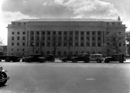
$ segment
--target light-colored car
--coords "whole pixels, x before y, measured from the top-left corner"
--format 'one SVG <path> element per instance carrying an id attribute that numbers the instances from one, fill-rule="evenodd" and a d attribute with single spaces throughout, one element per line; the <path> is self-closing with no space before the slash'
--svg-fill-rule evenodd
<path id="1" fill-rule="evenodd" d="M 90 57 L 90 61 L 97 61 L 97 63 L 101 63 L 103 61 L 103 57 L 102 54 L 91 54 Z"/>

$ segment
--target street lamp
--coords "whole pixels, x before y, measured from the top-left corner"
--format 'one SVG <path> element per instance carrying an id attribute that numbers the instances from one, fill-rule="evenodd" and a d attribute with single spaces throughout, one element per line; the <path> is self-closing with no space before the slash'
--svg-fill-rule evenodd
<path id="1" fill-rule="evenodd" d="M 34 49 L 35 43 L 34 42 L 32 43 L 33 49 L 33 55 L 34 53 Z"/>

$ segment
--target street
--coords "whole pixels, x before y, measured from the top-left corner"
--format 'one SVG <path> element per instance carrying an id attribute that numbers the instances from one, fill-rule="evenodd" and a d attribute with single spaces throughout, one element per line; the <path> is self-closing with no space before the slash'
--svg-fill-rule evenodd
<path id="1" fill-rule="evenodd" d="M 130 63 L 128 61 L 122 64 L 118 63 L 69 63 L 59 63 L 61 62 L 52 63 L 46 62 L 48 63 L 33 63 L 15 62 L 17 63 L 9 62 L 1 62 L 0 65 L 1 66 L 8 71 L 7 73 L 10 78 L 7 83 L 6 86 L 0 87 L 0 93 L 130 93 Z"/>

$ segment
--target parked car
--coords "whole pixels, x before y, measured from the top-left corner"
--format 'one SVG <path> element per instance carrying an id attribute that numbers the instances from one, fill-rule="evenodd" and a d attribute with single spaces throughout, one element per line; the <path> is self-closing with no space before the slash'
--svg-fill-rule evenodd
<path id="1" fill-rule="evenodd" d="M 23 57 L 22 60 L 24 62 L 45 62 L 44 57 L 43 55 L 31 55 L 27 57 Z"/>
<path id="2" fill-rule="evenodd" d="M 63 62 L 72 61 L 72 57 L 74 56 L 70 55 L 72 56 L 67 56 L 59 59 Z"/>
<path id="3" fill-rule="evenodd" d="M 123 63 L 125 60 L 125 56 L 122 54 L 116 54 L 112 55 L 110 57 L 106 57 L 104 61 L 106 63 L 108 63 L 112 61 L 119 61 L 119 63 Z"/>
<path id="4" fill-rule="evenodd" d="M 85 63 L 89 63 L 89 61 L 90 59 L 88 54 L 86 53 L 82 53 L 80 54 L 76 55 L 78 56 L 72 57 L 72 62 L 75 63 L 79 61 L 84 61 Z"/>
<path id="5" fill-rule="evenodd" d="M 49 61 L 54 62 L 55 60 L 55 58 L 53 54 L 48 54 L 48 55 L 44 57 L 45 62 L 46 61 Z"/>
<path id="6" fill-rule="evenodd" d="M 5 60 L 7 62 L 12 62 L 10 61 L 15 62 L 19 62 L 20 60 L 21 59 L 17 56 L 11 55 L 0 55 L 0 61 L 3 60 Z"/>
<path id="7" fill-rule="evenodd" d="M 103 61 L 103 57 L 102 54 L 91 54 L 90 57 L 90 61 L 97 61 L 97 63 L 101 63 Z"/>

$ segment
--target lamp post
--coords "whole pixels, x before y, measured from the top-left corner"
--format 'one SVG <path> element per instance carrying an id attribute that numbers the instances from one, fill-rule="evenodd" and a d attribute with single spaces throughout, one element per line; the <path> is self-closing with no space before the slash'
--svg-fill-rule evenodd
<path id="1" fill-rule="evenodd" d="M 33 55 L 34 53 L 34 49 L 35 43 L 34 42 L 32 43 L 33 49 Z"/>

